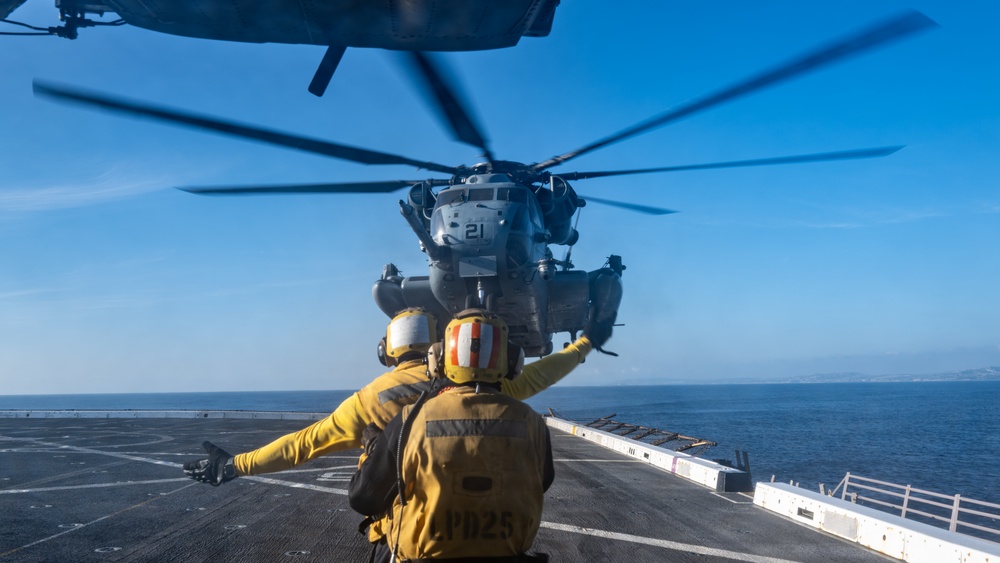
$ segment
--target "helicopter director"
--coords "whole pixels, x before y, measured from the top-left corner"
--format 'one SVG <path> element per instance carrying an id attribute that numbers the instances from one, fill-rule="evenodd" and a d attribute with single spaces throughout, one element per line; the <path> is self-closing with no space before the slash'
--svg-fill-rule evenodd
<path id="1" fill-rule="evenodd" d="M 353 509 L 365 515 L 384 515 L 388 542 L 377 545 L 374 561 L 411 561 L 443 560 L 523 562 L 548 561 L 548 556 L 528 554 L 541 522 L 543 495 L 555 478 L 550 439 L 545 421 L 526 404 L 501 393 L 501 383 L 507 375 L 508 327 L 499 317 L 478 308 L 461 312 L 446 327 L 442 354 L 432 348 L 431 373 L 444 375 L 436 389 L 422 395 L 415 404 L 404 407 L 367 449 L 370 453 L 350 482 L 349 499 Z"/>
<path id="2" fill-rule="evenodd" d="M 296 432 L 285 435 L 258 449 L 234 455 L 208 441 L 202 443 L 209 457 L 184 463 L 184 471 L 190 478 L 216 486 L 240 476 L 271 473 L 289 469 L 326 454 L 362 447 L 365 442 L 371 443 L 404 406 L 412 404 L 435 383 L 428 370 L 427 351 L 439 340 L 436 318 L 423 309 L 405 309 L 392 319 L 379 346 L 379 359 L 393 369 L 377 378 L 341 403 L 330 416 Z M 612 321 L 589 321 L 581 337 L 561 351 L 523 366 L 523 353 L 511 351 L 508 360 L 510 378 L 501 379 L 499 386 L 502 393 L 519 400 L 531 397 L 559 381 L 579 365 L 594 347 L 602 346 L 612 335 Z M 369 539 L 374 543 L 383 539 L 382 521 L 374 520 L 369 530 Z"/>

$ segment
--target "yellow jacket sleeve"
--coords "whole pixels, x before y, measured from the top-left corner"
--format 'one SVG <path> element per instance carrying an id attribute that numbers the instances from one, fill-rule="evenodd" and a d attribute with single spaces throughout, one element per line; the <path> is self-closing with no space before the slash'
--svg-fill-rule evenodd
<path id="1" fill-rule="evenodd" d="M 357 448 L 361 447 L 361 436 L 364 429 L 371 421 L 356 392 L 347 399 L 329 416 L 301 430 L 284 436 L 256 450 L 236 455 L 233 462 L 238 475 L 252 475 L 282 471 L 323 455 L 337 451 Z"/>
<path id="2" fill-rule="evenodd" d="M 583 361 L 592 348 L 590 341 L 585 337 L 581 337 L 572 344 L 561 351 L 543 358 L 525 366 L 520 375 L 511 380 L 506 379 L 502 381 L 502 389 L 503 393 L 519 400 L 523 400 L 533 396 L 559 381 L 568 374 Z"/>

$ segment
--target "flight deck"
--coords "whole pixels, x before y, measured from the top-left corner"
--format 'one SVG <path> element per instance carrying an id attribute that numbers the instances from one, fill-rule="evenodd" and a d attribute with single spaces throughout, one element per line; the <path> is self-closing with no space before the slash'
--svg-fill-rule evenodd
<path id="1" fill-rule="evenodd" d="M 288 471 L 263 476 L 243 477 L 217 487 L 194 482 L 182 475 L 181 463 L 204 456 L 199 444 L 206 439 L 233 453 L 253 449 L 310 423 L 305 414 L 293 421 L 264 418 L 219 418 L 207 413 L 198 418 L 0 418 L 0 561 L 368 561 L 369 544 L 356 528 L 362 518 L 348 507 L 346 486 L 357 465 L 358 450 L 329 455 Z M 887 557 L 824 533 L 818 532 L 755 506 L 751 494 L 714 491 L 564 431 L 551 429 L 557 479 L 546 495 L 542 526 L 534 550 L 550 554 L 553 561 L 745 561 L 749 562 L 890 561 Z"/>

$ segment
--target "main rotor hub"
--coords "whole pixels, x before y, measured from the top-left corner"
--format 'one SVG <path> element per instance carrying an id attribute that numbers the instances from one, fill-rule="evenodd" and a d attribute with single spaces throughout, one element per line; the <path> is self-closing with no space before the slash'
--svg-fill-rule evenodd
<path id="1" fill-rule="evenodd" d="M 476 174 L 506 174 L 509 178 L 507 181 L 528 185 L 547 182 L 548 176 L 548 172 L 539 173 L 532 170 L 531 166 L 520 162 L 503 160 L 496 160 L 488 162 L 475 164 L 467 169 Z"/>

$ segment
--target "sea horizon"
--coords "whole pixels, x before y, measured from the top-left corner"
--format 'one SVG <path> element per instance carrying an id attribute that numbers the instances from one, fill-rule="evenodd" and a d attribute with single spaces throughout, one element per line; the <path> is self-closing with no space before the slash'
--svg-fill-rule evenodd
<path id="1" fill-rule="evenodd" d="M 735 378 L 687 380 L 645 378 L 641 379 L 621 380 L 611 384 L 582 384 L 568 380 L 558 383 L 558 387 L 590 388 L 685 386 L 764 385 L 882 383 L 915 383 L 1000 381 L 1000 367 L 994 366 L 957 371 L 928 374 L 894 374 L 872 375 L 854 372 L 844 373 L 816 374 L 783 378 Z M 10 398 L 17 397 L 88 396 L 121 395 L 197 395 L 235 393 L 306 393 L 310 392 L 325 393 L 354 393 L 358 388 L 351 389 L 280 389 L 246 390 L 184 391 L 91 391 L 68 393 L 20 393 L 10 394 L 0 393 L 0 397 Z"/>
<path id="2" fill-rule="evenodd" d="M 886 381 L 806 383 L 722 383 L 590 386 L 558 384 L 525 401 L 540 413 L 550 409 L 558 416 L 582 425 L 613 414 L 618 421 L 705 439 L 718 443 L 699 457 L 732 460 L 735 449 L 748 452 L 754 481 L 794 481 L 815 492 L 821 482 L 830 490 L 848 473 L 994 503 L 1000 502 L 992 482 L 982 479 L 982 468 L 1000 466 L 1000 417 L 995 416 L 996 404 L 1000 403 L 1000 380 L 982 381 Z M 0 395 L 0 411 L 27 410 L 226 410 L 330 413 L 355 390 L 309 390 L 305 391 L 254 391 Z M 211 421 L 205 421 L 205 439 L 225 441 Z M 960 444 L 942 437 L 963 436 Z"/>

